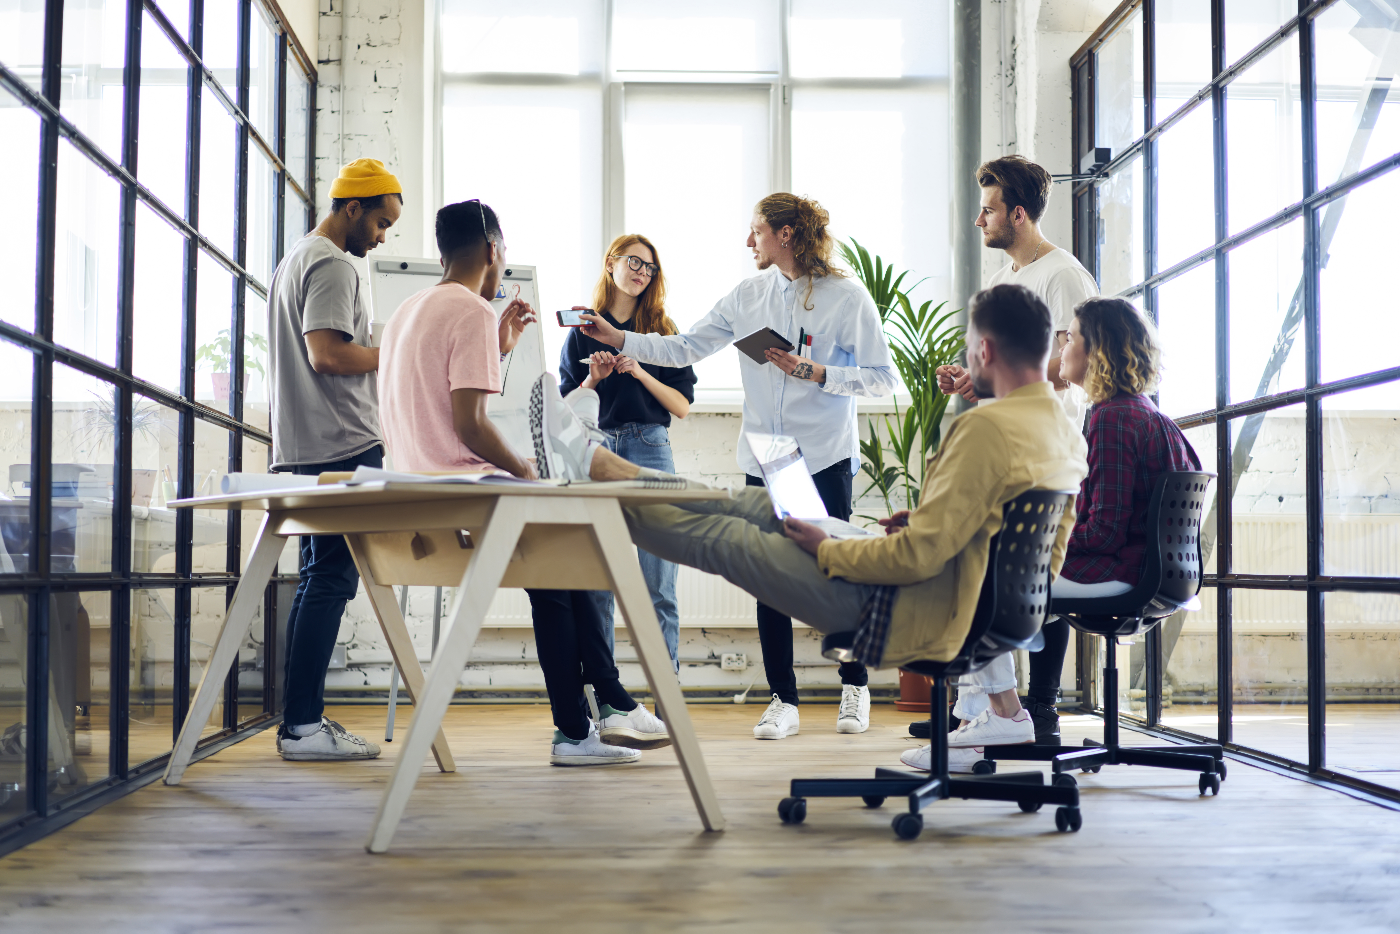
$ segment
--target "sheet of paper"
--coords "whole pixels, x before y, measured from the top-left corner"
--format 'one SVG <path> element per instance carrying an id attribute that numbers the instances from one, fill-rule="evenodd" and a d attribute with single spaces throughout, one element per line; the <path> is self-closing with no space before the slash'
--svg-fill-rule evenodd
<path id="1" fill-rule="evenodd" d="M 484 472 L 465 472 L 457 474 L 434 475 L 393 471 L 361 465 L 357 467 L 352 477 L 346 484 L 353 485 L 375 482 L 416 483 L 491 484 L 523 484 L 538 485 L 542 482 L 522 479 L 500 471 Z"/>

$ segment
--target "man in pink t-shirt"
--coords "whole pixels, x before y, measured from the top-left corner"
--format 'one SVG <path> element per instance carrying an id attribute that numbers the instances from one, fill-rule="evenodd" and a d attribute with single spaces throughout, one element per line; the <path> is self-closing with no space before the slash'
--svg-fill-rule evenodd
<path id="1" fill-rule="evenodd" d="M 395 469 L 411 471 L 453 471 L 497 467 L 519 477 L 536 478 L 535 467 L 510 445 L 487 415 L 487 400 L 501 389 L 500 362 L 534 318 L 533 308 L 517 299 L 498 318 L 486 298 L 495 295 L 505 266 L 505 247 L 496 214 L 478 200 L 448 205 L 436 214 L 436 237 L 445 272 L 442 281 L 403 302 L 385 329 L 379 371 L 381 425 Z M 538 655 L 556 727 L 549 758 L 554 765 L 612 765 L 638 761 L 640 749 L 670 745 L 665 724 L 632 699 L 621 685 L 598 610 L 590 591 L 529 590 Z M 592 723 L 582 688 L 591 682 L 599 704 L 601 723 Z"/>

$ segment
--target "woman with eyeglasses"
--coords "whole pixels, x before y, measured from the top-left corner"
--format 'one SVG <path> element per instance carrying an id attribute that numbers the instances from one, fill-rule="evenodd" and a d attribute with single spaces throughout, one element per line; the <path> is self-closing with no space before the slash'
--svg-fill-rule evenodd
<path id="1" fill-rule="evenodd" d="M 563 396 L 581 386 L 597 391 L 600 401 L 599 426 L 607 435 L 607 447 L 619 456 L 641 466 L 672 473 L 675 469 L 667 431 L 672 418 L 684 419 L 694 398 L 696 379 L 692 366 L 668 367 L 640 363 L 589 336 L 581 328 L 570 331 L 560 359 L 560 391 Z M 603 269 L 594 290 L 591 307 L 617 329 L 642 334 L 676 335 L 678 329 L 665 312 L 665 280 L 655 246 L 645 237 L 634 233 L 615 238 L 605 253 Z M 638 549 L 638 556 L 673 664 L 678 664 L 679 618 L 676 597 L 677 566 Z M 595 592 L 610 646 L 613 640 L 613 594 L 609 591 Z"/>

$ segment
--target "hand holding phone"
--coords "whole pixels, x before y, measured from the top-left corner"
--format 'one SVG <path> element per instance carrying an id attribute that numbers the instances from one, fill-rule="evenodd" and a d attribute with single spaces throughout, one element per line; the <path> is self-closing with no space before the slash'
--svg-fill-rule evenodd
<path id="1" fill-rule="evenodd" d="M 591 323 L 586 321 L 580 317 L 581 312 L 587 312 L 591 313 L 591 309 L 573 309 L 569 310 L 561 310 L 556 312 L 556 316 L 561 327 L 583 327 L 587 326 Z"/>

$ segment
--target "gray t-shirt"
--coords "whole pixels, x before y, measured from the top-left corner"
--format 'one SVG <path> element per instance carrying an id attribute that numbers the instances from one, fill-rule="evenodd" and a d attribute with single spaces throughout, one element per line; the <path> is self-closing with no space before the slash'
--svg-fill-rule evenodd
<path id="1" fill-rule="evenodd" d="M 317 374 L 312 368 L 303 335 L 312 330 L 334 329 L 363 347 L 371 344 L 371 317 L 361 291 L 361 283 L 351 257 L 323 236 L 309 234 L 294 245 L 275 271 L 268 295 L 271 375 L 271 411 L 274 470 L 343 460 L 383 443 L 378 414 L 376 373 L 348 376 Z"/>

